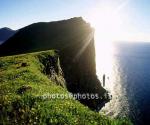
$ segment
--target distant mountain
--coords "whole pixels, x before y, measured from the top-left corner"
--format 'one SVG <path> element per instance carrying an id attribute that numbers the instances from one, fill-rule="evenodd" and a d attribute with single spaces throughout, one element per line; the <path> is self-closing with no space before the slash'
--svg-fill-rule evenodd
<path id="1" fill-rule="evenodd" d="M 94 35 L 94 30 L 90 25 L 90 24 L 85 21 L 80 17 L 76 17 L 66 20 L 59 21 L 53 22 L 43 22 L 32 24 L 21 29 L 13 36 L 6 41 L 5 43 L 0 46 L 0 56 L 10 55 L 30 52 L 37 51 L 43 51 L 51 49 L 56 49 L 60 57 L 60 62 L 64 75 L 66 81 L 66 85 L 69 91 L 73 93 L 88 93 L 97 94 L 102 98 L 96 99 L 87 99 L 79 100 L 83 103 L 87 105 L 91 108 L 94 109 L 104 104 L 103 101 L 105 102 L 108 100 L 103 98 L 106 91 L 101 85 L 99 80 L 97 79 L 96 72 L 95 56 Z"/>
<path id="2" fill-rule="evenodd" d="M 5 41 L 16 33 L 16 30 L 13 30 L 9 28 L 5 27 L 3 28 L 1 28 L 0 31 L 0 44 L 1 44 Z"/>

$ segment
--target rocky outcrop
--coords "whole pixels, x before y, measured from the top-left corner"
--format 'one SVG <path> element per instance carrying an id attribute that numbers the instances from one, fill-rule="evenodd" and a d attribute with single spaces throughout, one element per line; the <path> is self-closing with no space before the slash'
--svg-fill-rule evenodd
<path id="1" fill-rule="evenodd" d="M 46 54 L 42 54 L 42 53 L 38 55 L 38 58 L 41 63 L 42 65 L 43 63 L 42 72 L 46 75 L 47 75 L 50 80 L 54 82 L 58 85 L 63 86 L 61 87 L 65 87 L 65 84 L 66 82 L 63 75 L 63 72 L 60 66 L 59 56 L 56 52 L 55 56 L 52 56 L 49 54 L 50 55 Z"/>
<path id="2" fill-rule="evenodd" d="M 81 17 L 77 17 L 79 18 L 72 18 L 68 20 L 46 23 L 38 23 L 30 25 L 21 29 L 11 38 L 3 44 L 0 48 L 0 55 L 9 55 L 29 52 L 45 50 L 51 49 L 55 49 L 58 50 L 58 53 L 60 57 L 60 61 L 61 67 L 64 73 L 64 77 L 66 81 L 66 85 L 69 91 L 73 93 L 87 94 L 97 94 L 99 98 L 86 99 L 80 99 L 81 102 L 93 109 L 96 109 L 99 105 L 103 104 L 104 99 L 105 101 L 104 95 L 106 91 L 101 85 L 101 84 L 96 75 L 95 55 L 94 36 L 94 29 L 91 28 L 89 24 L 84 21 Z M 47 72 L 47 69 L 45 69 L 45 72 Z"/>

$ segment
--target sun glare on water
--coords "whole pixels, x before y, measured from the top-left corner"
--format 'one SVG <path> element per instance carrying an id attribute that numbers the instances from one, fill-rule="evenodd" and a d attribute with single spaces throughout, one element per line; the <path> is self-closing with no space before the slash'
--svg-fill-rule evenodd
<path id="1" fill-rule="evenodd" d="M 102 84 L 103 82 L 103 77 L 105 73 L 105 84 L 104 88 L 105 88 L 113 95 L 113 99 L 100 111 L 104 112 L 108 112 L 105 114 L 114 114 L 114 116 L 117 116 L 121 108 L 121 104 L 119 103 L 119 99 L 122 98 L 123 92 L 124 94 L 122 87 L 120 83 L 121 82 L 119 76 L 118 72 L 115 68 L 116 64 L 115 56 L 114 56 L 117 50 L 115 50 L 114 43 L 115 41 L 119 41 L 120 40 L 123 33 L 123 30 L 127 27 L 123 26 L 124 24 L 122 20 L 123 13 L 121 13 L 119 12 L 120 8 L 124 5 L 124 3 L 117 7 L 109 6 L 102 6 L 95 9 L 91 12 L 87 18 L 85 18 L 91 25 L 95 30 L 95 34 L 94 39 L 95 39 L 96 57 L 96 65 L 97 75 Z"/>

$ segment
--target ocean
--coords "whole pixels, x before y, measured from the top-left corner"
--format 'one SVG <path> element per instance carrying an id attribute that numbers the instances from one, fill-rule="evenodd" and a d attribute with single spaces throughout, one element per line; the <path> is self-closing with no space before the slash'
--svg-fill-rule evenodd
<path id="1" fill-rule="evenodd" d="M 147 125 L 148 122 L 149 123 L 150 115 L 150 43 L 138 42 L 120 42 L 116 43 L 111 43 L 108 48 L 107 44 L 102 50 L 101 48 L 97 49 L 96 54 L 97 62 L 96 60 L 97 66 L 97 74 L 100 80 L 102 81 L 102 77 L 104 73 L 106 76 L 106 83 L 105 87 L 112 95 L 112 100 L 105 105 L 101 110 L 100 112 L 110 116 L 113 117 L 126 117 L 130 118 L 132 122 L 136 125 Z"/>

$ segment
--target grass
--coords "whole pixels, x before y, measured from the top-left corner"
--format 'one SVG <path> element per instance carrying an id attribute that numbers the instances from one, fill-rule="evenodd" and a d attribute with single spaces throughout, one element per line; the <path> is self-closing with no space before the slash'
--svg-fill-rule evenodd
<path id="1" fill-rule="evenodd" d="M 54 58 L 58 56 L 53 49 L 49 51 L 19 55 L 14 56 L 2 57 L 0 59 L 0 124 L 17 124 L 21 125 L 23 124 L 27 125 L 34 124 L 45 125 L 43 124 L 62 125 L 131 125 L 130 121 L 125 119 L 112 119 L 106 116 L 100 114 L 91 110 L 76 100 L 70 99 L 66 99 L 64 100 L 56 98 L 57 99 L 47 99 L 41 97 L 47 93 L 56 94 L 54 93 L 65 94 L 70 94 L 65 87 L 65 81 L 58 85 L 56 80 L 51 79 L 50 75 L 45 73 L 45 67 L 49 63 L 42 63 L 41 59 L 43 60 L 50 56 L 50 57 Z M 55 76 L 62 81 L 62 75 L 55 72 Z M 58 67 L 59 67 L 59 61 L 57 63 Z"/>

